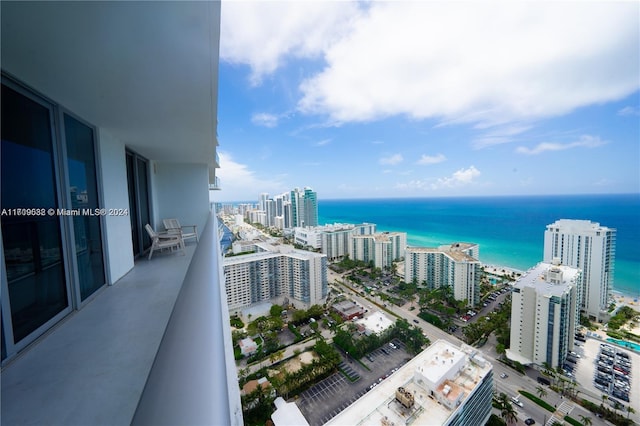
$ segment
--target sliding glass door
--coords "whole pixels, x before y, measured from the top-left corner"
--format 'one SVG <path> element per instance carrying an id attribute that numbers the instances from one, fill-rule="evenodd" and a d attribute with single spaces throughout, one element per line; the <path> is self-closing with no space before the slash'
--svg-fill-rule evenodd
<path id="1" fill-rule="evenodd" d="M 102 217 L 99 213 L 99 205 L 98 188 L 94 139 L 94 132 L 92 128 L 69 115 L 64 113 L 64 135 L 66 151 L 66 160 L 68 173 L 70 204 L 73 211 L 81 213 L 70 217 L 73 221 L 73 230 L 75 246 L 75 254 L 81 300 L 84 300 L 105 284 L 104 262 L 103 257 L 101 223 Z"/>
<path id="2" fill-rule="evenodd" d="M 1 98 L 1 178 L 0 182 L 1 238 L 1 275 L 0 301 L 2 321 L 2 359 L 13 355 L 86 300 L 106 283 L 103 250 L 102 217 L 99 210 L 100 204 L 96 150 L 95 130 L 52 103 L 30 91 L 3 75 Z"/>
<path id="3" fill-rule="evenodd" d="M 130 214 L 132 233 L 133 249 L 135 257 L 141 256 L 151 245 L 151 241 L 144 227 L 147 224 L 151 223 L 150 195 L 149 192 L 148 169 L 149 165 L 148 160 L 128 150 L 126 154 L 127 162 L 127 173 Z"/>
<path id="4" fill-rule="evenodd" d="M 70 304 L 66 275 L 60 217 L 55 213 L 60 206 L 58 189 L 59 175 L 56 168 L 56 148 L 54 143 L 53 114 L 52 107 L 34 98 L 28 97 L 7 86 L 2 85 L 2 126 L 1 177 L 2 240 L 6 281 L 12 340 L 18 342 L 69 308 Z M 7 308 L 3 295 L 3 311 Z"/>

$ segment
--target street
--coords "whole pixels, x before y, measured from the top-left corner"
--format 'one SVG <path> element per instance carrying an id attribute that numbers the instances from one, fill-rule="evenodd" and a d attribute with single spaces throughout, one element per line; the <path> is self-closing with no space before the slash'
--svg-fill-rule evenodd
<path id="1" fill-rule="evenodd" d="M 517 395 L 519 390 L 524 390 L 537 396 L 537 387 L 542 386 L 547 393 L 542 399 L 558 408 L 556 412 L 560 419 L 566 414 L 579 421 L 582 416 L 590 417 L 593 425 L 607 425 L 604 421 L 579 405 L 565 399 L 548 387 L 540 384 L 533 378 L 523 375 L 497 360 L 498 355 L 495 351 L 495 339 L 491 339 L 483 348 L 478 349 L 489 362 L 493 363 L 494 387 L 497 392 L 505 392 L 510 398 Z M 432 341 L 443 339 L 456 346 L 464 344 L 460 339 L 428 323 L 417 316 L 418 310 L 412 311 L 408 309 L 409 304 L 402 308 L 391 304 L 385 304 L 387 310 L 421 328 L 426 336 Z M 544 424 L 550 420 L 553 414 L 524 396 L 519 397 L 524 407 L 514 406 L 518 414 L 518 424 L 524 425 L 524 420 L 531 418 L 538 424 Z M 378 305 L 378 310 L 383 303 L 378 296 L 370 298 L 362 296 L 352 290 L 347 286 L 340 284 L 340 288 L 354 300 L 371 311 L 370 306 Z M 344 281 L 341 276 L 330 270 L 329 275 L 329 282 Z M 509 376 L 505 379 L 499 378 L 504 372 Z M 494 409 L 494 414 L 501 415 L 498 411 Z M 588 398 L 599 404 L 595 398 Z"/>

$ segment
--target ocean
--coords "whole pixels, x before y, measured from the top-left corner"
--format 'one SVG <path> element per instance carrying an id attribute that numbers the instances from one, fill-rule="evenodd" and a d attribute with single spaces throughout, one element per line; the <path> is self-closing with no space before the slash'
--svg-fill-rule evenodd
<path id="1" fill-rule="evenodd" d="M 433 247 L 454 242 L 470 242 L 479 244 L 481 263 L 526 270 L 542 260 L 545 227 L 559 219 L 578 219 L 589 220 L 617 230 L 613 291 L 636 298 L 640 296 L 640 200 L 640 194 L 611 195 L 525 196 L 443 198 L 318 200 L 319 224 L 346 223 L 375 223 L 378 231 L 390 231 L 407 232 L 408 245 Z"/>

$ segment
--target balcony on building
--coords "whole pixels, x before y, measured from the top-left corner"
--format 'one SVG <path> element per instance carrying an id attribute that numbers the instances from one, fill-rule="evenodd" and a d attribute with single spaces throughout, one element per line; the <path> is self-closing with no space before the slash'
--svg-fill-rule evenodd
<path id="1" fill-rule="evenodd" d="M 100 214 L 3 217 L 1 238 L 2 384 L 2 424 L 95 425 L 143 424 L 243 424 L 231 341 L 216 216 L 211 207 L 210 188 L 218 188 L 217 114 L 220 2 L 1 2 L 0 6 L 2 87 L 2 208 L 55 208 L 54 211 L 95 211 Z M 143 227 L 147 224 L 162 231 L 164 218 L 178 218 L 182 224 L 197 225 L 199 241 L 190 240 L 182 250 L 160 252 L 148 260 L 150 241 Z"/>

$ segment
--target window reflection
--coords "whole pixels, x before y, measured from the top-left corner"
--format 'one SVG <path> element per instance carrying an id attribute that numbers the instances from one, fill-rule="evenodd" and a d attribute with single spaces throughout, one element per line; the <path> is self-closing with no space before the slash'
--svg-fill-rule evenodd
<path id="1" fill-rule="evenodd" d="M 81 298 L 84 299 L 93 293 L 105 283 L 100 216 L 85 214 L 86 211 L 94 211 L 100 207 L 99 202 L 95 158 L 93 129 L 70 116 L 65 114 L 64 119 L 67 154 L 67 163 L 70 187 L 70 196 L 72 208 L 84 213 L 73 217 L 76 255 Z"/>
<path id="2" fill-rule="evenodd" d="M 18 342 L 68 306 L 67 294 L 63 264 L 60 220 L 54 215 L 9 214 L 2 217 L 2 233 L 14 342 Z M 1 196 L 3 209 L 57 209 L 51 117 L 51 109 L 24 96 L 2 84 Z"/>

